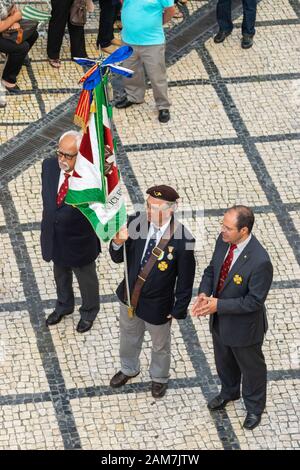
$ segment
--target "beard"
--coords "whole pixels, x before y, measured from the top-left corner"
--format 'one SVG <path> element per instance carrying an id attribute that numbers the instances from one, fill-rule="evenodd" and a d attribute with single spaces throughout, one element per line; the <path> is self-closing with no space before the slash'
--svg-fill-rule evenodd
<path id="1" fill-rule="evenodd" d="M 63 162 L 59 161 L 58 163 L 61 170 L 65 172 L 66 172 L 70 171 L 70 167 L 68 163 L 67 162 Z"/>

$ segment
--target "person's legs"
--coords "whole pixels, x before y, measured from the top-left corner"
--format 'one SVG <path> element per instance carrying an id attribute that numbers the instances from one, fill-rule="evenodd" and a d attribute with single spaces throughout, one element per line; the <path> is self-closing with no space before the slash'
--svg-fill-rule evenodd
<path id="1" fill-rule="evenodd" d="M 244 14 L 243 17 L 242 30 L 242 34 L 245 35 L 254 36 L 255 34 L 255 24 L 256 18 L 257 4 L 257 0 L 243 0 L 243 10 Z"/>
<path id="2" fill-rule="evenodd" d="M 124 78 L 123 81 L 125 90 L 128 100 L 134 103 L 143 103 L 146 89 L 146 85 L 145 76 L 144 70 L 140 55 L 140 46 L 133 46 L 133 53 L 124 63 L 124 67 L 131 69 L 134 73 L 131 78 Z"/>
<path id="3" fill-rule="evenodd" d="M 97 274 L 96 269 L 96 265 L 95 261 L 91 263 L 82 267 L 72 268 L 75 275 L 78 281 L 80 291 L 82 300 L 82 304 L 79 310 L 82 320 L 94 321 L 98 313 L 100 308 L 99 287 L 99 283 Z"/>
<path id="4" fill-rule="evenodd" d="M 240 397 L 241 376 L 241 372 L 237 362 L 231 348 L 223 344 L 219 335 L 214 328 L 213 331 L 213 343 L 216 367 L 221 383 L 221 389 L 220 396 L 225 400 L 229 400 L 236 399 Z"/>
<path id="5" fill-rule="evenodd" d="M 114 6 L 106 0 L 99 0 L 100 10 L 99 28 L 97 40 L 97 46 L 102 48 L 106 48 L 110 45 L 113 38 L 114 38 L 113 27 L 116 16 L 117 10 L 116 6 Z"/>
<path id="6" fill-rule="evenodd" d="M 231 0 L 218 0 L 216 12 L 218 25 L 219 25 L 219 29 L 224 32 L 231 32 L 233 28 L 232 18 L 231 13 Z"/>
<path id="7" fill-rule="evenodd" d="M 266 402 L 267 372 L 266 364 L 262 350 L 262 344 L 256 344 L 248 347 L 238 348 L 233 348 L 233 352 L 242 374 L 242 396 L 248 413 L 252 413 L 259 416 L 264 410 Z"/>
<path id="8" fill-rule="evenodd" d="M 64 267 L 53 264 L 54 277 L 56 286 L 57 298 L 55 309 L 56 312 L 61 315 L 68 313 L 74 310 L 74 294 L 72 284 L 72 269 L 69 267 Z"/>
<path id="9" fill-rule="evenodd" d="M 165 45 L 147 46 L 141 47 L 141 60 L 144 65 L 151 84 L 156 105 L 158 110 L 166 109 L 170 109 L 170 103 L 168 99 L 168 91 L 167 74 L 165 60 Z"/>
<path id="10" fill-rule="evenodd" d="M 16 84 L 17 78 L 22 66 L 24 60 L 28 52 L 30 47 L 28 41 L 21 44 L 16 44 L 9 40 L 0 37 L 0 48 L 1 52 L 7 54 L 7 58 L 5 66 L 2 75 L 2 79 L 9 84 L 13 85 Z"/>
<path id="11" fill-rule="evenodd" d="M 145 322 L 135 315 L 133 318 L 129 318 L 128 315 L 127 306 L 120 303 L 120 318 L 119 322 L 120 326 L 120 348 L 119 350 L 120 354 L 121 370 L 124 375 L 132 377 L 136 375 L 140 372 L 140 362 L 139 358 L 145 331 Z"/>
<path id="12" fill-rule="evenodd" d="M 60 51 L 67 22 L 68 22 L 70 6 L 74 0 L 51 0 L 51 18 L 49 22 L 48 32 L 47 47 L 47 54 L 50 59 L 59 59 Z"/>
<path id="13" fill-rule="evenodd" d="M 86 47 L 85 46 L 85 42 L 84 27 L 80 26 L 75 26 L 70 23 L 70 21 L 68 21 L 68 28 L 70 39 L 71 52 L 71 56 L 72 58 L 76 57 L 80 57 L 84 58 L 87 57 Z"/>
<path id="14" fill-rule="evenodd" d="M 152 381 L 159 383 L 168 383 L 169 377 L 170 366 L 171 358 L 171 320 L 166 323 L 161 325 L 155 325 L 146 323 L 146 328 L 149 332 L 151 337 L 152 343 L 151 362 L 149 371 Z"/>

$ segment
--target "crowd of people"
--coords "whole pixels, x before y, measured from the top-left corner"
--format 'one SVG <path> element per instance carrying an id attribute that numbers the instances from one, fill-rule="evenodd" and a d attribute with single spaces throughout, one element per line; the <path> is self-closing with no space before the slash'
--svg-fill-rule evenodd
<path id="1" fill-rule="evenodd" d="M 163 26 L 173 18 L 178 18 L 182 16 L 182 12 L 178 8 L 178 4 L 186 4 L 188 0 L 103 0 L 83 0 L 87 12 L 94 12 L 94 3 L 99 2 L 100 9 L 99 26 L 96 44 L 100 51 L 106 54 L 110 54 L 123 44 L 127 44 L 134 48 L 133 54 L 124 65 L 133 70 L 135 76 L 130 80 L 124 80 L 126 95 L 117 105 L 119 109 L 143 102 L 146 88 L 145 72 L 151 83 L 158 112 L 158 120 L 163 123 L 168 122 L 170 118 L 167 78 L 165 60 L 165 38 Z M 0 0 L 0 53 L 4 56 L 5 62 L 2 72 L 0 106 L 6 106 L 3 91 L 9 93 L 17 93 L 20 89 L 17 83 L 17 79 L 22 66 L 30 64 L 28 54 L 38 37 L 37 26 L 23 24 L 22 11 L 13 0 Z M 46 0 L 51 8 L 51 15 L 48 28 L 46 55 L 50 66 L 58 69 L 61 65 L 60 56 L 64 35 L 67 27 L 70 40 L 70 57 L 87 57 L 84 32 L 84 26 L 73 21 L 71 13 L 74 5 L 78 0 Z M 257 0 L 242 0 L 244 11 L 244 19 L 242 25 L 242 48 L 247 49 L 252 46 L 255 29 L 256 8 Z M 222 43 L 234 28 L 231 17 L 231 0 L 218 0 L 216 13 L 219 26 L 219 31 L 214 38 L 215 43 Z M 121 31 L 121 38 L 115 37 L 114 32 L 116 25 Z"/>

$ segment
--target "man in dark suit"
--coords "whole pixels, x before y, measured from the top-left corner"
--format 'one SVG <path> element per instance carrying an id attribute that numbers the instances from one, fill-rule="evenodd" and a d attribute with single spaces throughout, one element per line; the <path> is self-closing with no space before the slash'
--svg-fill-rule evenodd
<path id="1" fill-rule="evenodd" d="M 241 376 L 242 378 L 242 394 L 247 411 L 247 416 L 244 423 L 245 429 L 254 429 L 260 422 L 266 401 L 266 392 L 267 370 L 262 350 L 262 346 L 267 327 L 266 309 L 264 304 L 272 282 L 273 268 L 268 254 L 251 232 L 254 222 L 254 214 L 250 208 L 243 206 L 234 206 L 225 213 L 222 225 L 221 234 L 218 238 L 211 262 L 205 270 L 200 284 L 198 297 L 191 312 L 195 316 L 210 315 L 210 329 L 212 333 L 217 371 L 222 385 L 220 394 L 209 402 L 208 406 L 209 410 L 218 410 L 224 408 L 229 401 L 240 399 Z"/>
<path id="2" fill-rule="evenodd" d="M 255 34 L 255 26 L 257 6 L 257 0 L 242 0 L 243 8 L 242 38 L 241 45 L 243 49 L 248 49 L 252 47 L 253 43 L 253 38 Z M 214 40 L 215 43 L 219 43 L 223 42 L 228 35 L 230 35 L 233 29 L 233 26 L 231 14 L 231 0 L 218 0 L 217 7 L 217 19 L 219 26 L 219 31 L 215 37 Z"/>
<path id="3" fill-rule="evenodd" d="M 91 328 L 99 310 L 99 287 L 96 269 L 95 261 L 101 251 L 100 242 L 87 219 L 78 209 L 64 203 L 64 199 L 68 189 L 68 179 L 72 175 L 81 140 L 80 133 L 70 130 L 61 136 L 57 153 L 58 158 L 49 158 L 43 161 L 42 168 L 42 187 L 43 213 L 41 227 L 41 245 L 43 259 L 48 262 L 53 260 L 54 268 L 54 275 L 57 291 L 57 299 L 54 313 L 50 314 L 46 321 L 47 326 L 59 323 L 64 316 L 72 313 L 74 309 L 74 295 L 72 285 L 72 273 L 74 273 L 78 281 L 82 299 L 82 304 L 79 310 L 81 318 L 77 326 L 77 331 L 82 334 Z"/>
<path id="4" fill-rule="evenodd" d="M 137 214 L 129 218 L 128 227 L 121 230 L 110 244 L 110 252 L 113 262 L 120 263 L 124 261 L 124 252 L 122 245 L 126 242 L 130 299 L 133 300 L 137 278 L 144 279 L 151 253 L 155 253 L 155 264 L 143 285 L 133 318 L 128 315 L 126 288 L 125 280 L 123 280 L 116 291 L 120 302 L 120 352 L 121 370 L 110 380 L 110 385 L 116 388 L 124 385 L 129 379 L 138 375 L 140 371 L 139 357 L 141 350 L 145 330 L 149 331 L 152 342 L 152 351 L 150 369 L 150 374 L 152 381 L 152 397 L 157 398 L 163 397 L 167 389 L 170 369 L 171 323 L 172 318 L 183 319 L 187 316 L 187 309 L 191 298 L 195 271 L 194 240 L 191 234 L 178 221 L 174 220 L 174 212 L 179 196 L 173 188 L 163 185 L 148 188 L 147 213 Z M 162 250 L 158 249 L 162 239 L 166 239 L 166 247 Z"/>

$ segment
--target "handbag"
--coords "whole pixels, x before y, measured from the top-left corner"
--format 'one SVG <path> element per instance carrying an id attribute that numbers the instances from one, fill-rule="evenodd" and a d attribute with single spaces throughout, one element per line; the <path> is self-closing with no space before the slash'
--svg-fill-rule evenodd
<path id="1" fill-rule="evenodd" d="M 7 39 L 17 44 L 20 44 L 27 40 L 36 31 L 38 26 L 38 22 L 33 20 L 22 19 L 19 21 L 20 27 L 20 28 L 12 30 L 7 30 L 1 33 L 2 38 Z"/>
<path id="2" fill-rule="evenodd" d="M 87 13 L 86 0 L 74 0 L 72 5 L 70 9 L 70 15 L 69 20 L 72 25 L 77 26 L 82 26 L 82 27 L 86 24 L 87 18 Z"/>

